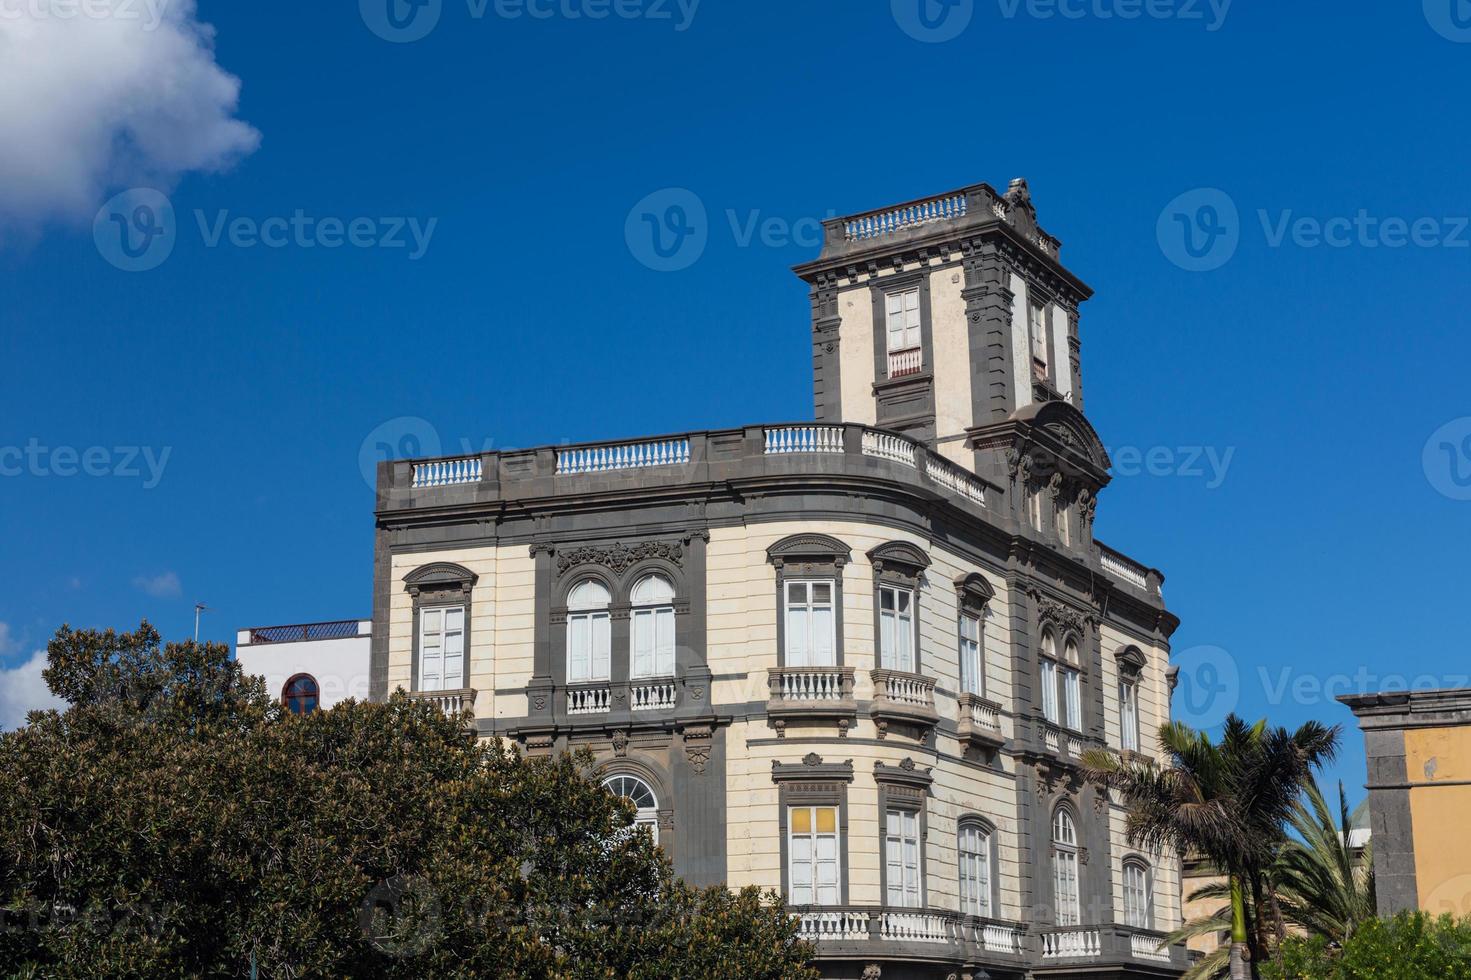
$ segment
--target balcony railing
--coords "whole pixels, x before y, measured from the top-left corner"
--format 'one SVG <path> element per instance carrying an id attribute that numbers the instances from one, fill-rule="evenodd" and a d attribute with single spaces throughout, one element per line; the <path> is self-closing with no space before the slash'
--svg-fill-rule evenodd
<path id="1" fill-rule="evenodd" d="M 888 377 L 894 379 L 921 373 L 923 366 L 922 348 L 917 347 L 904 350 L 892 351 L 888 352 Z"/>
<path id="2" fill-rule="evenodd" d="M 862 442 L 863 455 L 876 457 L 900 463 L 913 469 L 916 465 L 918 446 L 908 439 L 894 434 L 875 430 L 868 430 L 863 433 Z"/>
<path id="3" fill-rule="evenodd" d="M 870 711 L 882 732 L 891 720 L 923 726 L 933 726 L 938 720 L 935 704 L 935 679 L 922 675 L 885 669 L 877 669 L 869 672 L 875 687 Z"/>
<path id="4" fill-rule="evenodd" d="M 671 439 L 559 450 L 556 457 L 556 473 L 561 474 L 583 474 L 687 464 L 691 458 L 688 438 Z"/>
<path id="5" fill-rule="evenodd" d="M 843 428 L 839 426 L 786 426 L 765 429 L 765 454 L 811 453 L 844 453 Z"/>
<path id="6" fill-rule="evenodd" d="M 1168 946 L 1161 947 L 1162 937 L 1139 933 L 1134 933 L 1129 936 L 1130 942 L 1130 952 L 1133 957 L 1139 959 L 1168 962 L 1173 958 Z"/>
<path id="7" fill-rule="evenodd" d="M 607 714 L 610 709 L 610 685 L 606 682 L 590 686 L 569 687 L 566 691 L 567 715 L 577 715 Z"/>
<path id="8" fill-rule="evenodd" d="M 1059 930 L 1041 933 L 1043 959 L 1094 959 L 1102 956 L 1102 945 L 1098 928 L 1066 928 Z"/>
<path id="9" fill-rule="evenodd" d="M 879 907 L 826 907 L 797 911 L 801 939 L 824 946 L 834 945 L 906 943 L 935 946 L 934 956 L 962 959 L 986 956 L 1001 956 L 1014 960 L 1026 955 L 1025 928 L 1020 924 L 959 914 L 953 911 L 924 909 L 904 910 Z M 882 955 L 882 949 L 872 948 L 872 955 Z"/>
<path id="10" fill-rule="evenodd" d="M 819 943 L 836 941 L 851 942 L 868 941 L 870 934 L 870 913 L 865 910 L 838 910 L 836 911 L 807 912 L 798 914 L 799 932 L 800 938 L 806 941 Z"/>
<path id="11" fill-rule="evenodd" d="M 671 679 L 655 681 L 633 681 L 630 688 L 630 703 L 632 711 L 671 710 L 676 706 L 677 690 L 675 682 Z"/>
<path id="12" fill-rule="evenodd" d="M 1130 584 L 1142 590 L 1159 593 L 1158 585 L 1151 585 L 1149 569 L 1118 552 L 1099 543 L 1100 563 L 1105 573 L 1113 577 Z"/>
<path id="13" fill-rule="evenodd" d="M 1064 754 L 1075 760 L 1080 759 L 1086 748 L 1083 737 L 1077 733 L 1044 720 L 1041 725 L 1041 737 L 1044 748 L 1055 753 Z"/>
<path id="14" fill-rule="evenodd" d="M 846 241 L 864 241 L 886 237 L 931 223 L 963 217 L 968 213 L 968 199 L 965 192 L 958 192 L 887 209 L 853 216 L 843 221 Z"/>
<path id="15" fill-rule="evenodd" d="M 456 716 L 465 710 L 474 710 L 476 695 L 475 689 L 458 689 L 453 690 L 419 691 L 409 693 L 408 697 L 412 700 L 428 702 L 438 708 L 447 716 Z"/>
<path id="16" fill-rule="evenodd" d="M 769 698 L 767 712 L 777 730 L 784 733 L 786 722 L 796 720 L 838 720 L 840 725 L 856 719 L 857 708 L 854 693 L 854 670 L 847 667 L 785 667 L 768 669 Z"/>
<path id="17" fill-rule="evenodd" d="M 482 475 L 482 461 L 480 457 L 464 457 L 466 458 L 435 460 L 413 464 L 412 486 L 416 488 L 447 486 L 480 482 Z"/>
<path id="18" fill-rule="evenodd" d="M 969 692 L 959 695 L 957 726 L 959 738 L 992 748 L 1002 746 L 1005 740 L 1001 728 L 1001 706 Z"/>

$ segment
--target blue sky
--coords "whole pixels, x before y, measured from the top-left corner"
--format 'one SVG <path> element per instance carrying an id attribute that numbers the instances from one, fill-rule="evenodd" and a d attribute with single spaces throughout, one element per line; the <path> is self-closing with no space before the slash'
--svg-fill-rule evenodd
<path id="1" fill-rule="evenodd" d="M 359 463 L 378 441 L 500 448 L 811 417 L 806 288 L 787 270 L 814 255 L 813 219 L 1023 175 L 1070 268 L 1098 290 L 1081 319 L 1088 414 L 1110 448 L 1142 457 L 1102 495 L 1098 537 L 1167 573 L 1166 598 L 1184 621 L 1174 644 L 1199 699 L 1183 716 L 1209 722 L 1227 706 L 1288 725 L 1313 717 L 1346 724 L 1341 776 L 1359 793 L 1363 739 L 1325 690 L 1467 684 L 1460 615 L 1471 452 L 1464 307 L 1471 259 L 1465 117 L 1471 38 L 1450 6 L 1166 2 L 1132 19 L 1128 0 L 1000 1 L 929 7 L 931 29 L 916 18 L 917 2 L 626 1 L 600 20 L 572 0 L 536 7 L 441 0 L 434 29 L 417 41 L 392 44 L 375 5 L 200 2 L 197 18 L 214 26 L 214 69 L 240 79 L 238 106 L 220 94 L 211 121 L 176 126 L 152 162 L 102 156 L 79 191 L 16 198 L 0 235 L 0 447 L 42 446 L 0 483 L 0 668 L 22 665 L 60 623 L 130 626 L 146 615 L 174 638 L 189 633 L 195 600 L 209 602 L 204 635 L 226 641 L 237 627 L 369 614 L 373 500 Z M 93 217 L 111 195 L 140 185 L 165 193 L 176 217 L 167 257 L 149 271 L 123 271 Z M 636 203 L 674 187 L 689 190 L 704 210 L 705 248 L 683 269 L 659 272 L 624 232 Z M 252 239 L 292 222 L 308 230 L 272 248 Z M 70 155 L 59 149 L 33 177 L 62 180 Z M 64 100 L 38 99 L 36 113 L 65 115 Z"/>

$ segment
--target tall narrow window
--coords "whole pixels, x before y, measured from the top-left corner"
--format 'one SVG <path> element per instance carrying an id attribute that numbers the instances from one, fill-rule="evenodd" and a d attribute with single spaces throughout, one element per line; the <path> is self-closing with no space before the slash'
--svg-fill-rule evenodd
<path id="1" fill-rule="evenodd" d="M 910 290 L 886 294 L 886 307 L 887 347 L 890 378 L 916 373 L 922 369 L 919 293 L 918 287 Z"/>
<path id="2" fill-rule="evenodd" d="M 920 854 L 919 813 L 910 810 L 888 809 L 886 815 L 887 904 L 892 907 L 919 908 L 922 904 L 922 887 L 920 877 Z"/>
<path id="3" fill-rule="evenodd" d="M 658 844 L 658 807 L 657 798 L 651 787 L 644 780 L 628 775 L 618 775 L 607 779 L 603 786 L 615 795 L 628 799 L 636 808 L 634 828 L 647 828 L 654 842 Z"/>
<path id="4" fill-rule="evenodd" d="M 1119 699 L 1121 734 L 1121 748 L 1127 751 L 1139 751 L 1140 743 L 1139 718 L 1139 686 L 1137 677 L 1126 676 L 1119 681 Z"/>
<path id="5" fill-rule="evenodd" d="M 1049 377 L 1047 324 L 1047 314 L 1045 305 L 1034 302 L 1029 305 L 1029 329 L 1031 353 L 1034 377 L 1045 382 Z"/>
<path id="6" fill-rule="evenodd" d="M 1049 723 L 1058 724 L 1060 720 L 1058 697 L 1058 669 L 1056 661 L 1056 641 L 1051 631 L 1043 631 L 1041 643 L 1040 676 L 1041 705 L 1044 717 Z"/>
<path id="7" fill-rule="evenodd" d="M 992 916 L 991 887 L 990 883 L 991 851 L 990 833 L 978 823 L 962 823 L 960 829 L 958 847 L 961 900 L 963 914 L 987 917 Z"/>
<path id="8" fill-rule="evenodd" d="M 1080 674 L 1076 666 L 1079 662 L 1079 648 L 1074 640 L 1070 639 L 1065 644 L 1065 659 L 1069 666 L 1062 669 L 1066 715 L 1064 724 L 1073 731 L 1082 731 L 1083 726 L 1082 722 Z"/>
<path id="9" fill-rule="evenodd" d="M 674 589 L 667 579 L 657 575 L 649 575 L 640 580 L 632 590 L 632 641 L 631 678 L 672 677 L 675 672 L 675 614 L 673 605 Z"/>
<path id="10" fill-rule="evenodd" d="M 1031 483 L 1027 488 L 1026 492 L 1029 522 L 1035 530 L 1041 531 L 1043 527 L 1043 492 L 1040 486 Z"/>
<path id="11" fill-rule="evenodd" d="M 791 905 L 836 905 L 839 901 L 839 850 L 837 808 L 833 806 L 797 806 L 788 809 L 789 901 Z"/>
<path id="12" fill-rule="evenodd" d="M 1153 929 L 1151 890 L 1148 869 L 1142 862 L 1132 860 L 1125 862 L 1123 869 L 1123 887 L 1125 924 L 1139 929 Z"/>
<path id="13" fill-rule="evenodd" d="M 1065 545 L 1071 545 L 1071 528 L 1068 508 L 1059 497 L 1054 512 L 1054 523 L 1056 532 L 1061 543 Z"/>
<path id="14" fill-rule="evenodd" d="M 913 672 L 915 668 L 914 649 L 913 593 L 906 589 L 884 586 L 880 590 L 880 624 L 881 666 L 886 669 Z"/>
<path id="15" fill-rule="evenodd" d="M 575 587 L 569 595 L 567 625 L 567 683 L 584 683 L 609 680 L 611 637 L 610 618 L 608 608 L 611 596 L 599 582 L 587 580 Z"/>
<path id="16" fill-rule="evenodd" d="M 969 693 L 979 696 L 984 696 L 984 662 L 982 654 L 982 628 L 980 616 L 966 613 L 959 615 L 959 631 L 961 679 L 963 693 Z"/>
<path id="17" fill-rule="evenodd" d="M 788 581 L 785 587 L 785 666 L 835 666 L 835 632 L 834 605 L 835 587 L 833 581 Z"/>
<path id="18" fill-rule="evenodd" d="M 431 691 L 458 689 L 463 682 L 464 606 L 424 608 L 420 611 L 419 665 L 419 691 Z"/>
<path id="19" fill-rule="evenodd" d="M 1059 807 L 1054 816 L 1053 843 L 1054 882 L 1057 926 L 1071 926 L 1080 924 L 1079 858 L 1075 825 L 1072 816 L 1066 808 Z"/>

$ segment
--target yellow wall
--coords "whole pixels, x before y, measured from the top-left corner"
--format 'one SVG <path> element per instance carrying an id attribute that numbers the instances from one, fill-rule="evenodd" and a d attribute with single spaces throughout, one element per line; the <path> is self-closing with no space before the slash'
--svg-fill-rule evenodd
<path id="1" fill-rule="evenodd" d="M 1404 732 L 1407 774 L 1412 785 L 1410 799 L 1417 888 L 1421 908 L 1436 914 L 1448 912 L 1458 915 L 1471 915 L 1471 834 L 1466 833 L 1471 820 L 1471 780 L 1471 726 L 1445 728 L 1410 728 Z M 1436 785 L 1460 782 L 1464 785 Z"/>

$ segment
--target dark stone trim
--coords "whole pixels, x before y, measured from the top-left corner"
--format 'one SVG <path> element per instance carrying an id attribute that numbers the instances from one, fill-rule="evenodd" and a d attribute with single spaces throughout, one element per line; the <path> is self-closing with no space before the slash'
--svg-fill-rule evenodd
<path id="1" fill-rule="evenodd" d="M 845 667 L 843 615 L 843 568 L 850 561 L 851 551 L 847 545 L 827 535 L 812 533 L 788 536 L 770 546 L 767 551 L 768 560 L 775 568 L 774 582 L 776 599 L 777 667 L 786 667 L 786 585 L 788 580 L 831 580 L 833 587 L 834 648 L 835 666 Z"/>
<path id="2" fill-rule="evenodd" d="M 473 654 L 472 599 L 474 587 L 479 576 L 460 565 L 444 562 L 435 562 L 415 569 L 404 577 L 405 590 L 412 597 L 411 640 L 411 691 L 421 691 L 420 661 L 421 615 L 423 611 L 436 608 L 447 609 L 461 607 L 464 611 L 464 625 L 462 641 L 462 674 L 460 688 L 469 689 Z"/>
<path id="3" fill-rule="evenodd" d="M 878 669 L 919 675 L 923 672 L 921 652 L 921 601 L 924 583 L 924 570 L 930 566 L 930 559 L 921 549 L 907 542 L 893 541 L 878 546 L 868 552 L 873 574 L 873 590 L 872 595 L 875 662 Z M 909 668 L 884 664 L 882 647 L 882 590 L 885 586 L 909 591 L 911 598 L 911 645 L 914 663 Z"/>
<path id="4" fill-rule="evenodd" d="M 1001 900 L 1001 872 L 998 849 L 999 839 L 999 829 L 993 818 L 977 811 L 965 811 L 956 818 L 956 841 L 957 873 L 959 867 L 960 839 L 962 830 L 968 826 L 976 826 L 986 834 L 987 846 L 986 860 L 989 870 L 988 877 L 990 896 L 990 918 L 998 918 L 1002 907 Z M 957 880 L 957 898 L 963 909 L 963 901 Z"/>
<path id="5" fill-rule="evenodd" d="M 850 901 L 849 820 L 847 789 L 853 778 L 854 771 L 851 760 L 841 763 L 825 763 L 814 753 L 810 753 L 800 765 L 772 763 L 772 778 L 779 788 L 779 818 L 781 882 L 783 898 L 790 898 L 789 808 L 800 806 L 836 806 L 838 815 L 839 904 L 845 905 Z"/>
<path id="6" fill-rule="evenodd" d="M 928 830 L 926 801 L 929 794 L 930 779 L 927 771 L 918 777 L 900 768 L 886 766 L 882 763 L 875 763 L 875 778 L 878 788 L 878 849 L 880 876 L 880 903 L 886 908 L 910 908 L 890 905 L 888 893 L 888 863 L 887 858 L 888 814 L 891 809 L 917 813 L 919 840 L 919 877 L 920 889 L 918 909 L 926 909 L 929 904 L 927 873 Z M 903 773 L 912 778 L 901 778 L 895 773 Z"/>

